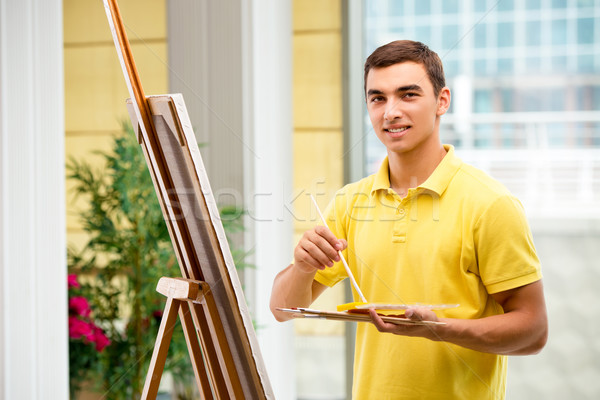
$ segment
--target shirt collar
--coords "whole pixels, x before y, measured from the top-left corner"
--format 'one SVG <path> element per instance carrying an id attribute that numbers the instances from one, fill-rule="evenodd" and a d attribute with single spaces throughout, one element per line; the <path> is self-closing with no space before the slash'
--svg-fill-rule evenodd
<path id="1" fill-rule="evenodd" d="M 451 180 L 462 164 L 462 160 L 455 155 L 454 146 L 450 145 L 443 145 L 447 153 L 434 171 L 425 182 L 418 187 L 424 189 L 432 191 L 440 195 L 446 190 Z M 389 161 L 387 155 L 375 176 L 371 192 L 372 196 L 377 190 L 386 190 L 390 189 L 389 169 Z"/>

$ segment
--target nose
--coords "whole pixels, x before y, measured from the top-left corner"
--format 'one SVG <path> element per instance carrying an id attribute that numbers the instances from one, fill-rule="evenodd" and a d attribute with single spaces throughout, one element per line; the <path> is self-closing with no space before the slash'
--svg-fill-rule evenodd
<path id="1" fill-rule="evenodd" d="M 394 120 L 402 117 L 402 113 L 400 109 L 400 105 L 398 101 L 392 100 L 386 105 L 386 107 L 384 115 L 384 119 L 388 121 L 392 121 Z"/>

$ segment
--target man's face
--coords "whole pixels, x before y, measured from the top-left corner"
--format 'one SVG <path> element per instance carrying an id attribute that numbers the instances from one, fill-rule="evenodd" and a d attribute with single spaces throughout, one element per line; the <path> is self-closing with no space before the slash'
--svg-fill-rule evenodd
<path id="1" fill-rule="evenodd" d="M 377 136 L 390 152 L 399 153 L 404 153 L 427 148 L 428 144 L 439 144 L 439 136 L 438 131 L 439 121 L 438 117 L 445 113 L 450 101 L 450 94 L 448 88 L 443 88 L 438 96 L 434 96 L 434 90 L 423 65 L 411 62 L 406 62 L 382 68 L 376 68 L 369 71 L 366 84 L 367 96 L 367 107 L 371 122 Z"/>

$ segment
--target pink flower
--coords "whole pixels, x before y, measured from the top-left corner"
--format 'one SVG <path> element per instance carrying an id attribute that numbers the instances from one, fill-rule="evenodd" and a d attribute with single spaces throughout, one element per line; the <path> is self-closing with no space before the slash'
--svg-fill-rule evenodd
<path id="1" fill-rule="evenodd" d="M 68 277 L 68 288 L 80 288 L 80 284 L 78 283 L 77 276 L 76 274 L 69 274 Z"/>
<path id="2" fill-rule="evenodd" d="M 91 310 L 88 301 L 85 297 L 80 296 L 76 296 L 69 299 L 69 309 L 73 311 L 77 315 L 84 317 L 89 317 Z"/>
<path id="3" fill-rule="evenodd" d="M 81 320 L 75 316 L 70 316 L 68 320 L 69 322 L 69 337 L 74 339 L 83 338 L 87 338 L 92 332 L 92 328 L 89 323 L 85 322 L 86 321 Z"/>
<path id="4" fill-rule="evenodd" d="M 101 352 L 106 346 L 110 345 L 111 342 L 101 329 L 96 326 L 93 327 L 94 333 L 94 341 L 96 345 L 96 351 Z"/>

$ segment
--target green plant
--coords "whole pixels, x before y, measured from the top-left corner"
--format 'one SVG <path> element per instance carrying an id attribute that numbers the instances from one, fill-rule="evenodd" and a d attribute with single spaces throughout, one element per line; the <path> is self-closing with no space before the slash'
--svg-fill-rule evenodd
<path id="1" fill-rule="evenodd" d="M 106 162 L 105 168 L 94 171 L 88 162 L 71 159 L 67 166 L 69 178 L 73 181 L 76 195 L 86 200 L 89 207 L 79 213 L 83 228 L 90 238 L 82 250 L 69 249 L 68 254 L 70 270 L 88 278 L 91 305 L 94 309 L 95 320 L 104 328 L 111 344 L 98 354 L 97 361 L 87 376 L 97 383 L 96 390 L 104 392 L 109 399 L 136 399 L 141 391 L 164 305 L 164 299 L 154 291 L 160 276 L 181 276 L 163 217 L 141 149 L 130 126 L 123 123 L 125 134 L 114 138 L 112 153 L 101 153 Z M 175 379 L 193 382 L 193 374 L 181 328 L 176 325 L 165 369 L 172 371 Z M 241 230 L 241 212 L 236 207 L 225 207 L 221 211 L 225 231 L 231 233 Z M 243 263 L 244 252 L 232 249 L 237 265 L 248 266 Z"/>

